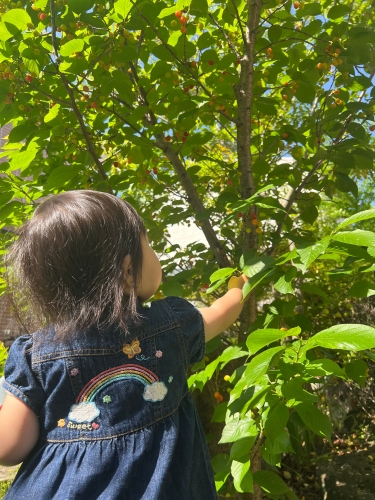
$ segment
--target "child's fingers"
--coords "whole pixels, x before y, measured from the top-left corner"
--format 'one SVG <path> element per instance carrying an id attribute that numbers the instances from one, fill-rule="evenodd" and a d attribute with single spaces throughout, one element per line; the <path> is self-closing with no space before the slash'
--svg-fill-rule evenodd
<path id="1" fill-rule="evenodd" d="M 229 281 L 228 284 L 228 290 L 232 289 L 233 288 L 243 288 L 245 281 L 245 280 L 241 275 L 240 277 L 236 276 L 232 276 Z"/>

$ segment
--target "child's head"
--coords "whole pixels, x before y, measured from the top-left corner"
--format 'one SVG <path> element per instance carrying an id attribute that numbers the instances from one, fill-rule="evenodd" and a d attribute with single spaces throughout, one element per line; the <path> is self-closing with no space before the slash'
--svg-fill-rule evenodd
<path id="1" fill-rule="evenodd" d="M 7 270 L 6 276 L 16 310 L 21 320 L 33 329 L 54 323 L 58 338 L 67 337 L 75 331 L 82 331 L 93 326 L 102 330 L 113 324 L 119 324 L 126 332 L 128 324 L 138 319 L 136 289 L 142 281 L 143 251 L 148 250 L 146 231 L 142 220 L 135 210 L 126 202 L 110 194 L 88 190 L 78 190 L 59 194 L 48 198 L 37 208 L 33 216 L 18 231 L 19 237 L 12 245 L 5 259 Z"/>

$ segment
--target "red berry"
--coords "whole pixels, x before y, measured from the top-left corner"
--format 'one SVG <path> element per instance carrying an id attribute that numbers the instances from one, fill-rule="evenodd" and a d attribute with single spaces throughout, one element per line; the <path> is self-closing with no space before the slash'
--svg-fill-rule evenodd
<path id="1" fill-rule="evenodd" d="M 175 17 L 180 18 L 181 18 L 182 14 L 182 12 L 178 10 L 178 11 L 175 12 Z"/>
<path id="2" fill-rule="evenodd" d="M 185 131 L 184 134 L 184 135 L 186 138 L 189 134 L 189 132 Z"/>
<path id="3" fill-rule="evenodd" d="M 187 22 L 187 18 L 183 16 L 181 16 L 180 19 L 180 23 L 182 24 L 186 24 Z"/>
<path id="4" fill-rule="evenodd" d="M 153 168 L 153 172 L 156 176 L 158 173 L 158 172 L 157 168 Z"/>
<path id="5" fill-rule="evenodd" d="M 214 61 L 213 60 L 209 60 L 208 63 L 210 66 L 214 65 Z"/>
<path id="6" fill-rule="evenodd" d="M 186 94 L 189 90 L 189 88 L 188 87 L 184 87 L 184 89 L 183 89 Z"/>
<path id="7" fill-rule="evenodd" d="M 251 218 L 256 220 L 257 218 L 256 214 L 254 213 L 252 213 L 251 216 Z"/>
<path id="8" fill-rule="evenodd" d="M 186 139 L 186 137 L 182 137 L 182 140 L 181 138 L 182 142 L 186 142 L 187 137 Z"/>
<path id="9" fill-rule="evenodd" d="M 375 126 L 370 126 L 369 129 L 370 131 L 374 131 L 375 130 Z"/>
<path id="10" fill-rule="evenodd" d="M 186 34 L 187 29 L 186 26 L 181 26 L 180 30 L 182 34 Z"/>
<path id="11" fill-rule="evenodd" d="M 189 87 L 189 89 L 193 89 L 194 88 L 194 84 L 190 84 Z"/>
<path id="12" fill-rule="evenodd" d="M 169 135 L 165 137 L 165 140 L 169 142 L 171 139 L 171 135 L 170 137 Z"/>
<path id="13" fill-rule="evenodd" d="M 300 5 L 299 1 L 295 1 L 294 4 L 293 3 L 295 9 L 297 10 L 298 9 Z"/>
<path id="14" fill-rule="evenodd" d="M 204 285 L 203 283 L 203 288 L 206 289 L 210 288 L 209 287 L 209 284 L 205 283 Z"/>
<path id="15" fill-rule="evenodd" d="M 227 182 L 228 185 L 232 185 L 233 183 L 233 182 L 230 178 Z"/>
<path id="16" fill-rule="evenodd" d="M 118 167 L 119 166 L 119 162 L 117 161 L 116 160 L 113 164 L 114 167 Z"/>
<path id="17" fill-rule="evenodd" d="M 288 139 L 288 132 L 287 134 L 286 132 L 282 134 L 282 138 L 286 139 L 287 137 Z"/>
<path id="18" fill-rule="evenodd" d="M 84 92 L 88 92 L 89 91 L 89 87 L 85 85 L 84 87 L 83 85 L 83 90 Z"/>
<path id="19" fill-rule="evenodd" d="M 26 78 L 26 81 L 30 83 L 31 81 L 32 83 L 33 77 L 30 75 L 26 75 L 25 80 Z"/>
<path id="20" fill-rule="evenodd" d="M 150 170 L 146 170 L 146 174 L 148 175 L 152 172 Z"/>
<path id="21" fill-rule="evenodd" d="M 272 54 L 272 49 L 270 46 L 268 49 L 267 47 L 267 52 L 268 54 Z"/>
<path id="22" fill-rule="evenodd" d="M 97 106 L 98 106 L 96 102 L 92 102 L 91 105 L 92 108 L 97 108 Z"/>
<path id="23" fill-rule="evenodd" d="M 40 13 L 38 16 L 39 20 L 41 20 L 41 21 L 47 17 L 47 14 L 43 13 Z"/>
<path id="24" fill-rule="evenodd" d="M 239 213 L 238 214 L 238 218 L 242 218 L 243 214 L 241 212 Z"/>

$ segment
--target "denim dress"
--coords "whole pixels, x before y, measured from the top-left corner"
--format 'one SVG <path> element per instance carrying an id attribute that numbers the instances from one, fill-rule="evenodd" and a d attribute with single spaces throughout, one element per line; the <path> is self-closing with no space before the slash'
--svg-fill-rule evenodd
<path id="1" fill-rule="evenodd" d="M 199 310 L 185 300 L 176 296 L 152 302 L 150 307 L 138 306 L 143 317 L 142 324 L 131 328 L 128 336 L 115 326 L 102 334 L 94 329 L 73 335 L 69 341 L 53 342 L 54 329 L 50 326 L 47 334 L 36 333 L 20 337 L 12 344 L 6 364 L 4 389 L 22 401 L 38 415 L 40 423 L 40 435 L 37 444 L 23 463 L 11 487 L 5 496 L 6 500 L 151 500 L 213 500 L 217 499 L 209 454 L 201 424 L 187 386 L 186 373 L 188 366 L 204 358 L 205 345 L 203 320 Z"/>

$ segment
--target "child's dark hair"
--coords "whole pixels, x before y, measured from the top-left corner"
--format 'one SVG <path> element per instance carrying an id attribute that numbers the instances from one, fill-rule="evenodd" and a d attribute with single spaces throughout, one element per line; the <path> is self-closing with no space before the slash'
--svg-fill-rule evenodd
<path id="1" fill-rule="evenodd" d="M 147 233 L 141 218 L 130 204 L 110 194 L 88 190 L 78 190 L 63 193 L 47 198 L 36 210 L 33 216 L 17 230 L 18 238 L 10 247 L 4 261 L 6 268 L 5 276 L 16 314 L 26 329 L 34 331 L 54 323 L 57 339 L 65 339 L 73 334 L 94 327 L 101 331 L 115 324 L 127 332 L 130 323 L 136 323 L 139 319 L 135 289 L 141 278 L 142 264 L 141 235 Z M 128 253 L 131 257 L 132 288 L 129 295 L 124 295 L 125 276 L 124 271 L 124 259 Z"/>

